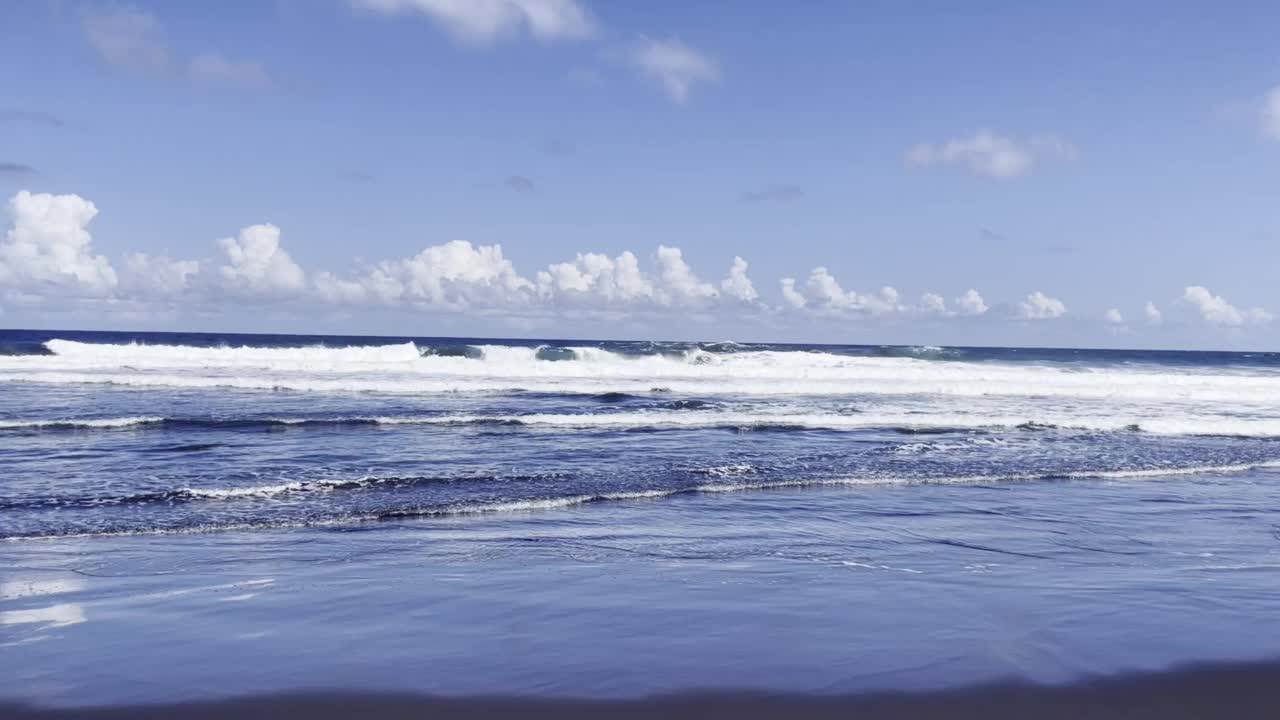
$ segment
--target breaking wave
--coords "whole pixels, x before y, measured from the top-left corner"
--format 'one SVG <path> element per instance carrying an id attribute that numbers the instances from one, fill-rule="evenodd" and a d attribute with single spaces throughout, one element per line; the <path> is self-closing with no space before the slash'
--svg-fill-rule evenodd
<path id="1" fill-rule="evenodd" d="M 495 426 L 576 430 L 636 430 L 725 429 L 744 431 L 830 431 L 885 430 L 908 434 L 986 431 L 1061 431 L 1128 433 L 1137 432 L 1155 435 L 1255 438 L 1280 438 L 1280 419 L 1244 419 L 1216 416 L 1191 416 L 1173 419 L 1153 417 L 1027 417 L 950 413 L 798 413 L 721 411 L 696 402 L 676 401 L 659 410 L 570 414 L 534 413 L 498 415 L 447 414 L 415 416 L 390 416 L 222 418 L 210 417 L 134 417 L 51 420 L 0 420 L 0 431 L 109 430 L 127 428 L 187 428 L 232 430 L 268 427 L 292 428 L 358 426 Z"/>
<path id="2" fill-rule="evenodd" d="M 1231 403 L 1251 406 L 1280 405 L 1280 375 L 1219 367 L 1161 368 L 1113 365 L 1082 368 L 1063 364 L 976 362 L 953 358 L 941 363 L 932 358 L 953 352 L 943 347 L 900 348 L 877 355 L 850 355 L 823 351 L 737 348 L 712 352 L 699 345 L 652 354 L 634 354 L 590 346 L 459 345 L 421 348 L 413 343 L 340 347 L 205 347 L 168 345 L 88 343 L 55 339 L 44 343 L 51 355 L 0 355 L 0 382 L 67 384 L 106 384 L 133 387 L 220 388 L 317 392 L 359 392 L 391 394 L 553 392 L 612 398 L 648 394 L 655 386 L 686 395 L 827 396 L 846 395 L 1035 398 L 1134 402 Z"/>

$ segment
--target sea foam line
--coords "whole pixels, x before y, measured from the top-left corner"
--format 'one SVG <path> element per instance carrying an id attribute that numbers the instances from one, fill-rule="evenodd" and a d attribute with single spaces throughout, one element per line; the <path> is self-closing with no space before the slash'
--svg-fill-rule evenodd
<path id="1" fill-rule="evenodd" d="M 722 412 L 718 411 L 655 411 L 578 414 L 549 414 L 393 416 L 192 418 L 148 416 L 93 419 L 32 419 L 0 420 L 0 430 L 111 429 L 146 426 L 193 426 L 210 429 L 263 425 L 304 426 L 375 425 L 388 426 L 449 426 L 494 425 L 554 428 L 568 430 L 704 429 L 725 428 L 747 430 L 789 429 L 842 431 L 888 429 L 910 432 L 953 431 L 1066 430 L 1092 432 L 1138 432 L 1173 436 L 1280 437 L 1280 418 L 1244 419 L 1208 416 L 1191 416 L 1174 419 L 1138 417 L 1088 418 L 1068 416 L 1033 417 L 1021 416 L 989 416 L 954 413 L 922 414 L 887 413 L 827 414 Z"/>
<path id="2" fill-rule="evenodd" d="M 21 420 L 0 420 L 0 429 L 33 429 L 116 428 L 163 423 L 167 418 L 156 416 L 136 416 L 130 417 L 95 419 L 43 419 Z"/>
<path id="3" fill-rule="evenodd" d="M 1194 475 L 1217 475 L 1280 467 L 1280 459 L 1234 464 L 1104 471 L 1071 471 L 1040 473 L 993 474 L 945 477 L 855 477 L 783 480 L 737 483 L 710 483 L 676 488 L 596 493 L 484 503 L 470 503 L 392 510 L 376 513 L 322 518 L 292 522 L 265 521 L 169 528 L 152 528 L 53 535 L 4 536 L 0 540 L 18 541 L 149 535 L 161 535 L 339 526 L 377 521 L 456 516 L 503 514 L 561 509 L 598 503 L 661 499 L 689 495 L 832 487 L 914 486 L 923 485 L 967 485 L 1058 480 L 1098 480 L 1152 478 Z"/>

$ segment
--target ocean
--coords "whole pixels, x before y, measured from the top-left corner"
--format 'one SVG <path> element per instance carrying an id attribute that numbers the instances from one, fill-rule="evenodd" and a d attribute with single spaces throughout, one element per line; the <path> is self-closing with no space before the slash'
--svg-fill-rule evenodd
<path id="1" fill-rule="evenodd" d="M 806 693 L 944 689 L 1008 680 L 1055 684 L 1202 663 L 1265 660 L 1280 652 L 1280 354 L 1101 350 L 84 332 L 0 330 L 0 699 L 56 707 L 222 698 L 307 688 L 616 699 L 711 687 Z"/>

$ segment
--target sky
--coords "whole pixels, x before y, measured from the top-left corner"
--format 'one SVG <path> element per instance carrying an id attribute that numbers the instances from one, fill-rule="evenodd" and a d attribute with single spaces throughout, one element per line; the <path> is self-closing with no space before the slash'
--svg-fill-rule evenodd
<path id="1" fill-rule="evenodd" d="M 710 2 L 567 0 L 241 0 L 181 3 L 136 1 L 0 3 L 0 327 L 596 338 L 1277 350 L 1280 156 L 1280 5 L 1191 3 Z"/>

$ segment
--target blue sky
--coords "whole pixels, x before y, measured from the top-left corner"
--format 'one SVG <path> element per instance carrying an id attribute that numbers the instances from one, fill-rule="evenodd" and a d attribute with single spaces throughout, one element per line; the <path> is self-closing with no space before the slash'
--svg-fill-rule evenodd
<path id="1" fill-rule="evenodd" d="M 1267 5 L 1061 3 L 1056 9 L 1011 3 L 610 3 L 587 0 L 283 0 L 210 3 L 8 3 L 0 7 L 0 193 L 12 201 L 0 257 L 0 326 L 699 338 L 815 341 L 1267 348 L 1273 343 L 1280 164 L 1280 55 L 1273 40 L 1280 10 Z M 632 285 L 589 261 L 546 273 L 586 252 L 616 258 L 632 252 L 640 270 Z M 746 260 L 750 289 L 726 283 L 735 256 Z M 956 301 L 973 288 L 986 310 Z M 277 231 L 240 236 L 241 230 L 265 223 Z M 83 272 L 102 258 L 111 273 Z"/>

